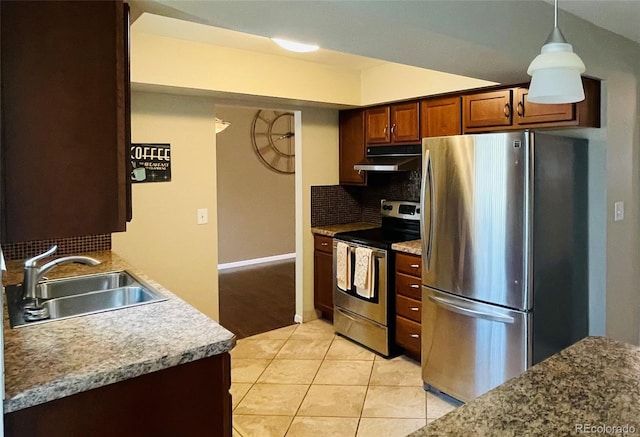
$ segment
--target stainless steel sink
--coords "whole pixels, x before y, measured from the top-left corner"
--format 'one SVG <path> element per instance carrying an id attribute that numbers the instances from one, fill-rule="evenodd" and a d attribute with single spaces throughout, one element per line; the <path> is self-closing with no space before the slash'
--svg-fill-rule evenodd
<path id="1" fill-rule="evenodd" d="M 41 304 L 48 309 L 49 315 L 48 319 L 36 321 L 26 321 L 24 315 L 24 306 L 26 302 L 22 298 L 22 285 L 10 286 L 6 287 L 7 300 L 11 327 L 15 328 L 118 309 L 143 304 L 167 300 L 151 286 L 127 271 L 112 272 L 45 281 L 38 284 L 38 294 L 42 297 Z"/>

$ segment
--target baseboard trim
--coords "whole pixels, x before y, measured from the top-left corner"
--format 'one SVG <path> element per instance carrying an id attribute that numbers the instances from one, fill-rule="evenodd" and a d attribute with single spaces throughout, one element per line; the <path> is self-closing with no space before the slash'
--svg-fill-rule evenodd
<path id="1" fill-rule="evenodd" d="M 289 254 L 284 254 L 266 257 L 258 258 L 227 263 L 221 264 L 218 265 L 218 270 L 224 270 L 237 267 L 241 267 L 277 261 L 289 259 L 294 259 L 297 255 L 294 253 L 287 253 Z"/>
<path id="2" fill-rule="evenodd" d="M 301 324 L 303 321 L 303 319 L 301 315 L 297 314 L 295 314 L 294 319 L 294 323 Z"/>

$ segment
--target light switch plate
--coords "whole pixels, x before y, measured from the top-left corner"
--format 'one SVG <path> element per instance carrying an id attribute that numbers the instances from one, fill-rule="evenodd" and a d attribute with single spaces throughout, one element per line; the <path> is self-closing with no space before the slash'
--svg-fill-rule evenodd
<path id="1" fill-rule="evenodd" d="M 199 225 L 208 223 L 208 209 L 206 208 L 202 208 L 197 210 L 197 224 Z"/>
<path id="2" fill-rule="evenodd" d="M 623 201 L 619 201 L 614 203 L 614 221 L 622 221 L 624 218 L 624 203 Z"/>

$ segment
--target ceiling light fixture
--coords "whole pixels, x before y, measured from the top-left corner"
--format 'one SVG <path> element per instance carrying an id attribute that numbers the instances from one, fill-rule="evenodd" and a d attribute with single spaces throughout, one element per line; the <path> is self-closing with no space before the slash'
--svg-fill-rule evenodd
<path id="1" fill-rule="evenodd" d="M 215 132 L 216 134 L 221 132 L 227 128 L 231 123 L 227 121 L 225 121 L 217 117 L 215 117 Z"/>
<path id="2" fill-rule="evenodd" d="M 319 49 L 319 46 L 315 44 L 306 44 L 292 41 L 279 38 L 271 38 L 273 41 L 283 48 L 290 51 L 301 53 L 313 52 Z"/>
<path id="3" fill-rule="evenodd" d="M 573 52 L 573 47 L 565 39 L 558 27 L 558 0 L 555 1 L 554 27 L 541 49 L 541 53 L 529 65 L 527 72 L 532 77 L 527 98 L 532 103 L 553 104 L 574 103 L 585 99 L 581 77 L 581 73 L 585 71 L 585 66 L 579 56 Z"/>

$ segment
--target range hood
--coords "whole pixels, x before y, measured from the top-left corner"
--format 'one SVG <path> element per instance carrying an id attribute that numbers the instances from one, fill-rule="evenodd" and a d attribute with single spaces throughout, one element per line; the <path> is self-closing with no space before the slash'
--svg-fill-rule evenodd
<path id="1" fill-rule="evenodd" d="M 375 146 L 367 147 L 366 156 L 363 160 L 354 165 L 354 169 L 360 171 L 377 171 L 384 172 L 407 171 L 418 170 L 421 165 L 421 145 L 408 145 L 406 146 L 401 145 L 397 146 Z"/>

